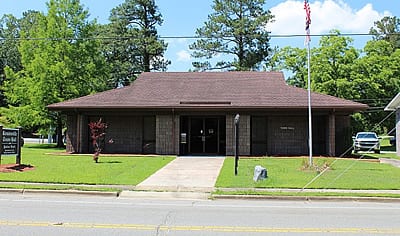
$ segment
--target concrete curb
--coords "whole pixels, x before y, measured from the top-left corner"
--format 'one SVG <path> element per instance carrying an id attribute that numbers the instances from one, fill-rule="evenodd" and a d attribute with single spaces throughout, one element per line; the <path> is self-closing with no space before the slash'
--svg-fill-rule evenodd
<path id="1" fill-rule="evenodd" d="M 0 193 L 11 193 L 9 194 L 15 193 L 13 194 L 18 193 L 23 195 L 28 194 L 50 194 L 71 195 L 79 195 L 94 196 L 113 197 L 117 197 L 119 196 L 119 192 L 114 192 L 94 191 L 89 191 L 69 190 L 51 190 L 31 189 L 0 189 Z"/>
<path id="2" fill-rule="evenodd" d="M 400 190 L 370 190 L 366 189 L 362 190 L 346 189 L 305 189 L 283 188 L 222 188 L 218 187 L 220 188 L 215 188 L 216 191 L 230 192 L 239 191 L 247 191 L 263 193 L 268 192 L 281 192 L 286 193 L 284 192 L 293 193 L 298 193 L 302 192 L 307 193 L 368 193 L 395 194 L 399 194 L 400 196 Z M 231 194 L 234 195 L 236 194 Z M 247 194 L 242 194 L 245 195 Z"/>
<path id="3" fill-rule="evenodd" d="M 322 193 L 337 192 L 339 196 L 305 196 L 259 195 L 246 195 L 246 193 L 239 195 L 228 193 L 231 191 L 243 191 L 266 192 L 289 192 L 287 193 L 299 192 L 299 189 L 269 189 L 247 188 L 202 188 L 175 186 L 171 187 L 145 186 L 116 186 L 122 188 L 118 191 L 112 191 L 110 192 L 98 190 L 75 190 L 77 189 L 63 190 L 36 189 L 22 188 L 24 189 L 0 188 L 0 193 L 19 194 L 25 195 L 32 194 L 47 194 L 70 195 L 90 196 L 132 198 L 186 199 L 191 200 L 227 199 L 248 200 L 268 200 L 317 201 L 364 201 L 387 202 L 400 202 L 400 198 L 386 197 L 373 197 L 351 196 L 340 196 L 341 193 L 371 193 L 394 194 L 400 194 L 400 190 L 354 190 L 332 189 L 305 189 L 301 191 L 309 193 L 315 192 Z M 212 191 L 226 191 L 227 194 L 219 194 Z M 34 183 L 33 185 L 50 185 L 48 184 Z"/>
<path id="4" fill-rule="evenodd" d="M 140 199 L 144 198 L 149 199 L 176 199 L 195 200 L 209 200 L 211 196 L 211 193 L 199 192 L 171 192 L 165 191 L 167 192 L 147 191 L 122 191 L 119 196 L 119 197 L 124 198 L 133 198 Z"/>
<path id="5" fill-rule="evenodd" d="M 214 191 L 215 190 L 214 187 L 196 187 L 176 186 L 148 186 L 140 185 L 142 186 L 137 186 L 132 190 L 136 191 L 140 191 L 167 192 L 193 192 L 210 193 Z"/>
<path id="6" fill-rule="evenodd" d="M 222 195 L 214 194 L 210 197 L 213 199 L 242 200 L 277 200 L 300 201 L 345 201 L 380 202 L 400 202 L 400 198 L 377 197 L 357 197 L 325 196 L 276 196 L 254 195 Z"/>
<path id="7" fill-rule="evenodd" d="M 22 189 L 18 189 L 4 188 L 0 188 L 0 193 L 20 193 L 22 194 L 24 190 Z"/>
<path id="8" fill-rule="evenodd" d="M 10 186 L 17 185 L 23 185 L 22 189 L 34 189 L 36 188 L 31 188 L 28 186 L 46 186 L 51 190 L 52 187 L 56 188 L 57 187 L 65 187 L 74 188 L 81 187 L 89 189 L 87 190 L 78 190 L 81 191 L 103 191 L 101 190 L 97 190 L 94 188 L 107 188 L 119 190 L 121 191 L 126 190 L 134 190 L 135 186 L 129 185 L 114 185 L 98 184 L 100 185 L 92 184 L 71 184 L 51 183 L 30 182 L 18 182 L 4 181 L 0 181 L 0 184 L 5 186 L 10 185 Z M 67 189 L 58 189 L 60 190 L 69 190 Z M 94 189 L 95 190 L 90 190 L 90 189 Z M 6 188 L 8 187 L 3 187 Z M 72 190 L 74 189 L 69 189 Z"/>
<path id="9" fill-rule="evenodd" d="M 89 191 L 69 190 L 41 190 L 29 189 L 25 189 L 24 191 L 23 189 L 23 194 L 53 194 L 72 195 L 88 195 L 92 196 L 94 195 L 99 196 L 116 197 L 120 196 L 118 192 L 113 192 L 93 191 Z"/>
<path id="10" fill-rule="evenodd" d="M 380 202 L 400 202 L 400 198 L 380 197 L 366 197 L 332 196 L 279 196 L 257 195 L 223 195 L 204 192 L 192 192 L 170 191 L 165 191 L 161 192 L 155 191 L 131 191 L 113 192 L 91 191 L 67 190 L 51 190 L 29 189 L 0 189 L 0 193 L 19 194 L 25 195 L 46 194 L 68 195 L 71 196 L 75 195 L 84 196 L 98 196 L 105 197 L 141 199 L 141 198 L 152 199 L 174 199 L 197 200 L 271 200 L 305 201 L 345 201 Z"/>

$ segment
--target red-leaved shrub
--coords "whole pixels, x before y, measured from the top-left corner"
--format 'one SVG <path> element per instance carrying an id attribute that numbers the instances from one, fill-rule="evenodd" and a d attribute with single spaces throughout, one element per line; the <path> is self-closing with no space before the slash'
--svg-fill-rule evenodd
<path id="1" fill-rule="evenodd" d="M 98 162 L 99 156 L 102 150 L 106 133 L 106 130 L 108 126 L 105 122 L 102 121 L 102 117 L 97 121 L 93 121 L 89 123 L 89 125 L 91 136 L 92 143 L 94 150 L 93 159 L 97 164 Z"/>

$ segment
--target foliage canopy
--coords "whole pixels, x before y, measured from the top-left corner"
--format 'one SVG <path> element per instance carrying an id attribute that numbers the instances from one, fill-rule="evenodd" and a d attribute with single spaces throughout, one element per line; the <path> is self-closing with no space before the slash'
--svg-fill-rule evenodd
<path id="1" fill-rule="evenodd" d="M 62 121 L 61 116 L 57 113 L 49 112 L 45 106 L 54 103 L 104 90 L 106 88 L 107 68 L 105 61 L 100 53 L 98 40 L 84 40 L 93 36 L 97 26 L 95 22 L 88 21 L 89 14 L 77 0 L 50 0 L 47 4 L 48 14 L 32 13 L 27 20 L 36 22 L 28 27 L 21 27 L 20 32 L 21 39 L 18 48 L 21 58 L 22 69 L 16 72 L 10 67 L 6 67 L 5 94 L 10 107 L 6 114 L 11 119 L 18 125 L 28 128 L 36 126 L 45 128 L 51 126 L 56 127 L 61 139 Z M 40 38 L 48 40 L 28 40 L 31 38 Z M 63 142 L 59 140 L 59 146 Z"/>
<path id="2" fill-rule="evenodd" d="M 159 38 L 156 27 L 163 23 L 162 16 L 154 0 L 126 0 L 122 4 L 112 9 L 110 17 L 111 24 L 102 26 L 100 35 L 117 39 L 112 41 L 105 41 L 103 45 L 103 52 L 107 61 L 111 66 L 110 81 L 112 87 L 125 86 L 135 79 L 137 75 L 142 72 L 159 71 L 165 71 L 171 62 L 163 57 L 168 45 Z"/>
<path id="3" fill-rule="evenodd" d="M 200 71 L 217 69 L 245 71 L 259 68 L 261 64 L 270 56 L 271 51 L 269 43 L 270 38 L 269 33 L 266 29 L 267 24 L 273 21 L 273 17 L 269 11 L 263 9 L 266 0 L 214 0 L 212 8 L 215 11 L 208 16 L 208 21 L 200 28 L 196 29 L 196 37 L 201 38 L 189 46 L 194 51 L 192 55 L 196 58 L 203 58 L 209 60 L 221 54 L 231 55 L 231 61 L 219 61 L 213 66 L 210 61 L 200 62 L 193 62 L 195 69 Z"/>

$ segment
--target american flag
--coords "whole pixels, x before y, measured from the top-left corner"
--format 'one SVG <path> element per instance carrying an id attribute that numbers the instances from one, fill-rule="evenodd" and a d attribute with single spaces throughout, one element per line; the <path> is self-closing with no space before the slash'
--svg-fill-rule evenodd
<path id="1" fill-rule="evenodd" d="M 308 0 L 305 0 L 304 3 L 304 8 L 306 12 L 306 26 L 305 28 L 306 32 L 306 36 L 305 43 L 307 44 L 311 41 L 310 32 L 311 17 L 311 13 L 310 6 Z"/>

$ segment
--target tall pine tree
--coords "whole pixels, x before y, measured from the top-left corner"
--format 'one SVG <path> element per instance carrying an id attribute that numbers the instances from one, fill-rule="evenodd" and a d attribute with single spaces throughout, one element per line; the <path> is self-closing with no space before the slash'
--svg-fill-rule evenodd
<path id="1" fill-rule="evenodd" d="M 161 25 L 163 22 L 162 16 L 157 7 L 154 0 L 124 0 L 126 1 L 112 10 L 110 18 L 111 23 L 103 27 L 101 34 L 106 37 L 110 37 L 112 40 L 105 41 L 105 45 L 103 50 L 108 62 L 111 66 L 111 82 L 113 87 L 123 86 L 127 85 L 136 78 L 136 76 L 142 72 L 157 71 L 165 71 L 170 62 L 164 58 L 164 54 L 167 48 L 167 44 L 159 38 L 156 27 Z"/>
<path id="2" fill-rule="evenodd" d="M 257 69 L 270 55 L 271 51 L 269 43 L 270 38 L 269 33 L 266 29 L 267 24 L 273 21 L 273 17 L 269 10 L 264 10 L 265 0 L 214 0 L 212 8 L 214 12 L 208 16 L 208 21 L 200 28 L 196 29 L 196 36 L 200 38 L 194 43 L 189 46 L 191 50 L 194 50 L 192 56 L 196 58 L 203 58 L 207 61 L 199 62 L 194 62 L 193 65 L 197 70 L 211 70 L 215 69 L 244 71 Z M 229 55 L 232 59 L 229 61 L 226 60 L 217 62 L 213 66 L 209 60 L 222 54 Z"/>

